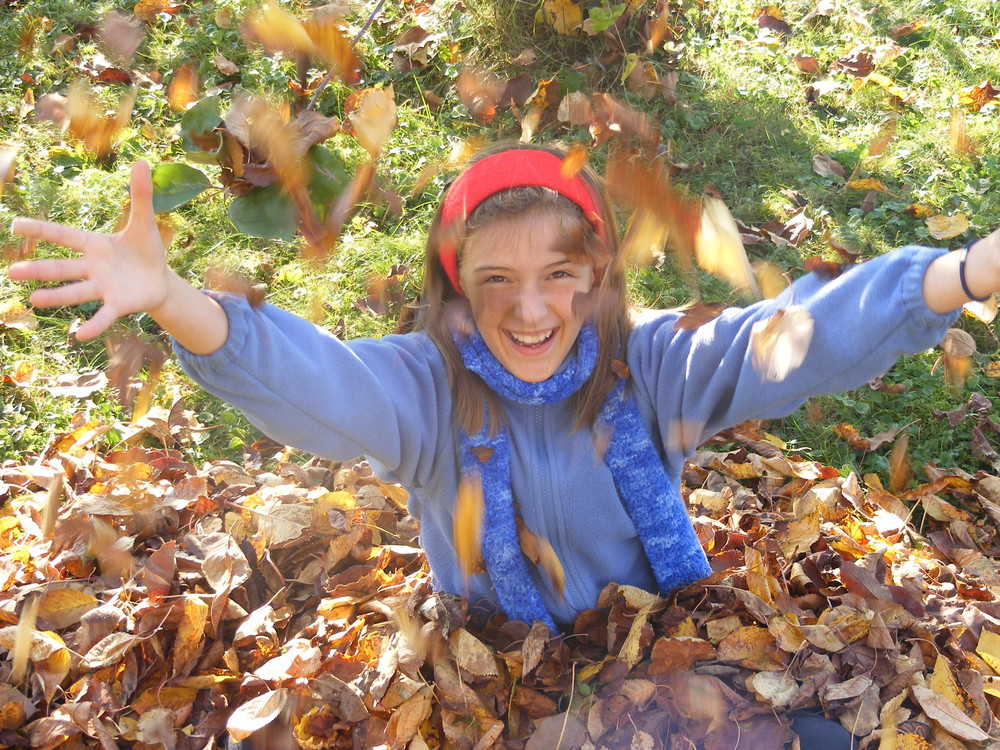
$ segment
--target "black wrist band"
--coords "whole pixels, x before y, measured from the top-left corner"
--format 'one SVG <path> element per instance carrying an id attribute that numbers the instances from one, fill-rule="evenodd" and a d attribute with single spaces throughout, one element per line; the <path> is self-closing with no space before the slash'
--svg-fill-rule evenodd
<path id="1" fill-rule="evenodd" d="M 982 297 L 975 296 L 969 289 L 966 278 L 966 263 L 971 246 L 979 240 L 972 240 L 962 248 L 959 269 L 959 278 L 962 289 L 966 296 L 973 301 L 984 302 L 991 298 L 992 294 Z"/>

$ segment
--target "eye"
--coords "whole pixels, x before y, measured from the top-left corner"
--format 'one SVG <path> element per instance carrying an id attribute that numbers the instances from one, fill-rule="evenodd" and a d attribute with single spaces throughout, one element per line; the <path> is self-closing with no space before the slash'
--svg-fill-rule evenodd
<path id="1" fill-rule="evenodd" d="M 482 282 L 488 284 L 498 283 L 502 283 L 507 281 L 506 277 L 499 275 L 493 275 L 486 277 Z"/>
<path id="2" fill-rule="evenodd" d="M 557 279 L 564 278 L 574 278 L 574 274 L 567 270 L 562 269 L 554 271 L 551 275 L 551 278 Z"/>

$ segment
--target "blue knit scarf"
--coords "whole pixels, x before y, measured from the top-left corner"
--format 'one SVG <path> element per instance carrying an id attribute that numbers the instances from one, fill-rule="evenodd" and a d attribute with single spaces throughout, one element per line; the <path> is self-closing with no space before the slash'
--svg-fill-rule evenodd
<path id="1" fill-rule="evenodd" d="M 710 574 L 710 568 L 689 519 L 677 484 L 667 473 L 644 424 L 633 396 L 626 388 L 626 379 L 619 379 L 599 412 L 598 423 L 610 429 L 611 439 L 604 457 L 618 491 L 632 520 L 661 592 L 699 580 Z M 509 619 L 544 622 L 556 633 L 554 622 L 530 574 L 527 561 L 520 548 L 511 485 L 511 447 L 506 428 L 490 437 L 487 425 L 475 436 L 459 431 L 460 464 L 464 475 L 478 473 L 482 482 L 485 510 L 482 532 L 482 556 L 500 604 Z M 479 375 L 500 398 L 533 405 L 556 403 L 570 397 L 587 381 L 596 365 L 599 339 L 593 325 L 582 328 L 574 351 L 556 374 L 541 383 L 528 383 L 513 376 L 492 354 L 477 330 L 470 335 L 453 335 L 466 368 Z"/>

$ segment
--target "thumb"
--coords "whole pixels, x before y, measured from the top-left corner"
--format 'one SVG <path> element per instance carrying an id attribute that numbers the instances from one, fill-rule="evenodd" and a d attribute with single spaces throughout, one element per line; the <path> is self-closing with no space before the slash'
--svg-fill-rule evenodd
<path id="1" fill-rule="evenodd" d="M 131 204 L 127 228 L 137 229 L 146 225 L 156 224 L 152 201 L 153 195 L 153 187 L 150 169 L 148 163 L 143 160 L 138 160 L 132 166 L 130 182 L 130 190 Z"/>

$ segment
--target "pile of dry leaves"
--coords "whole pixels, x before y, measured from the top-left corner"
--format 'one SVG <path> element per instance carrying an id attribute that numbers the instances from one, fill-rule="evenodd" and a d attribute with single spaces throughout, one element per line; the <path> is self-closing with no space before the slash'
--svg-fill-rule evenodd
<path id="1" fill-rule="evenodd" d="M 0 743 L 7 747 L 208 748 L 249 736 L 268 748 L 631 748 L 778 749 L 793 741 L 786 714 L 818 706 L 873 749 L 978 748 L 1000 733 L 993 711 L 1000 688 L 1000 610 L 997 569 L 1000 478 L 927 468 L 931 482 L 899 495 L 822 466 L 788 457 L 745 426 L 733 432 L 726 452 L 696 453 L 683 476 L 697 530 L 716 573 L 665 600 L 627 586 L 609 585 L 596 609 L 580 614 L 570 634 L 552 634 L 543 626 L 499 621 L 470 624 L 462 601 L 432 592 L 413 521 L 403 511 L 405 492 L 374 479 L 366 465 L 292 464 L 279 446 L 257 444 L 243 466 L 221 461 L 195 468 L 177 450 L 140 447 L 143 436 L 176 446 L 194 426 L 179 403 L 170 414 L 148 414 L 119 448 L 102 455 L 95 447 L 109 426 L 90 422 L 56 438 L 34 465 L 5 465 L 0 472 L 0 606 L 1 630 Z"/>

